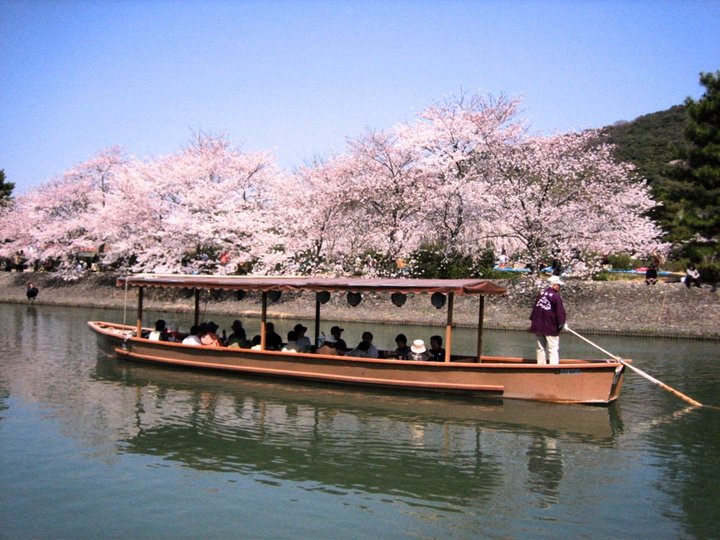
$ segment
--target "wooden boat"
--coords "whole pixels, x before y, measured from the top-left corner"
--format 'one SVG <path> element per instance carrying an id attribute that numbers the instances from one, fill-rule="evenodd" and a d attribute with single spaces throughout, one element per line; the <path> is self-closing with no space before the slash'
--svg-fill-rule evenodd
<path id="1" fill-rule="evenodd" d="M 229 371 L 244 374 L 408 390 L 459 393 L 480 397 L 505 398 L 561 403 L 608 404 L 619 397 L 625 365 L 613 360 L 584 360 L 562 359 L 559 365 L 538 365 L 534 359 L 486 356 L 482 354 L 482 337 L 485 296 L 503 295 L 507 289 L 489 280 L 469 279 L 443 280 L 409 279 L 357 279 L 166 275 L 144 274 L 118 279 L 118 286 L 138 288 L 137 321 L 135 326 L 91 320 L 88 325 L 96 333 L 99 346 L 106 352 L 121 358 L 161 365 Z M 445 362 L 410 361 L 387 358 L 361 358 L 337 355 L 266 350 L 265 343 L 268 299 L 281 292 L 299 292 L 315 294 L 315 343 L 318 344 L 322 305 L 333 294 L 347 294 L 350 299 L 367 292 L 392 294 L 393 301 L 400 303 L 406 294 L 430 294 L 434 305 L 446 306 Z M 148 340 L 142 323 L 144 291 L 149 287 L 190 289 L 194 291 L 196 325 L 199 320 L 200 290 L 256 291 L 261 293 L 261 350 L 184 345 L 179 343 Z M 452 354 L 453 305 L 455 296 L 474 295 L 479 297 L 477 351 L 473 356 Z"/>

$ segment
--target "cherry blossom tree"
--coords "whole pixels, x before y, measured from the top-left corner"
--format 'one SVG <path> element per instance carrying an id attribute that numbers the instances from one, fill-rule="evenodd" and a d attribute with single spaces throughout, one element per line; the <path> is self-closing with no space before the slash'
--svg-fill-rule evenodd
<path id="1" fill-rule="evenodd" d="M 30 261 L 61 260 L 68 276 L 79 252 L 97 247 L 102 263 L 130 271 L 169 272 L 328 272 L 336 262 L 375 252 L 387 261 L 406 256 L 425 242 L 442 247 L 449 253 L 478 256 L 490 243 L 498 253 L 503 246 L 535 265 L 557 250 L 566 259 L 575 258 L 575 272 L 609 252 L 648 253 L 665 249 L 659 241 L 661 231 L 646 215 L 655 204 L 645 184 L 628 164 L 614 162 L 610 146 L 597 144 L 595 131 L 547 136 L 527 136 L 525 125 L 516 118 L 520 100 L 477 95 L 463 95 L 428 107 L 415 120 L 384 131 L 370 131 L 349 140 L 344 153 L 303 166 L 290 175 L 279 168 L 269 152 L 242 153 L 225 138 L 199 134 L 188 147 L 167 156 L 145 161 L 127 158 L 118 147 L 106 150 L 17 199 L 13 206 L 0 209 L 1 240 L 0 255 L 10 256 L 21 250 Z"/>
<path id="2" fill-rule="evenodd" d="M 280 194 L 277 207 L 282 208 L 289 232 L 289 246 L 294 253 L 297 263 L 295 269 L 303 273 L 327 270 L 330 262 L 344 257 L 346 253 L 352 252 L 354 243 L 358 236 L 354 224 L 356 223 L 345 187 L 340 179 L 345 178 L 352 169 L 345 154 L 326 160 L 318 160 L 295 171 L 293 189 Z"/>
<path id="3" fill-rule="evenodd" d="M 54 178 L 17 200 L 15 207 L 3 217 L 9 231 L 14 231 L 11 241 L 3 245 L 3 251 L 23 252 L 28 262 L 32 264 L 42 261 L 54 261 L 68 275 L 75 269 L 77 255 L 98 245 L 97 239 L 93 234 L 93 225 L 110 192 L 114 176 L 123 166 L 126 160 L 120 148 L 114 147 L 99 153 L 88 161 L 70 169 L 61 176 Z"/>
<path id="4" fill-rule="evenodd" d="M 417 222 L 425 212 L 426 186 L 421 169 L 416 166 L 416 156 L 411 149 L 401 147 L 394 132 L 369 131 L 362 136 L 348 140 L 347 152 L 329 160 L 299 169 L 296 173 L 297 188 L 294 195 L 304 209 L 303 229 L 299 233 L 304 239 L 310 258 L 330 264 L 334 261 L 351 258 L 368 253 L 375 253 L 385 260 L 391 261 L 416 246 L 419 241 L 421 230 Z"/>
<path id="5" fill-rule="evenodd" d="M 132 271 L 173 272 L 197 272 L 211 270 L 220 273 L 236 272 L 239 268 L 254 267 L 257 272 L 271 271 L 290 256 L 277 247 L 283 243 L 282 222 L 274 219 L 272 204 L 285 176 L 276 165 L 271 155 L 264 153 L 243 153 L 232 147 L 226 139 L 201 135 L 192 145 L 178 153 L 147 163 L 134 162 L 128 169 L 113 194 L 111 207 L 102 223 L 112 223 L 101 240 L 108 246 L 108 262 L 121 260 L 132 262 Z"/>
<path id="6" fill-rule="evenodd" d="M 495 202 L 482 184 L 489 180 L 489 161 L 506 146 L 514 144 L 525 131 L 524 124 L 515 118 L 520 100 L 479 94 L 462 94 L 432 105 L 420 113 L 416 122 L 398 128 L 403 144 L 412 148 L 422 156 L 419 165 L 424 171 L 429 183 L 426 189 L 430 194 L 426 202 L 427 238 L 454 251 L 474 254 L 487 240 L 485 232 L 492 227 L 486 215 L 486 209 L 494 206 Z"/>
<path id="7" fill-rule="evenodd" d="M 369 132 L 358 138 L 348 141 L 352 170 L 347 170 L 342 179 L 349 202 L 354 208 L 354 213 L 358 220 L 367 225 L 366 230 L 367 245 L 388 260 L 393 260 L 419 244 L 422 230 L 420 223 L 428 210 L 427 201 L 432 195 L 425 171 L 417 163 L 419 155 L 414 148 L 400 145 L 396 133 L 392 132 Z"/>
<path id="8" fill-rule="evenodd" d="M 11 240 L 3 245 L 3 252 L 23 250 L 37 260 L 51 259 L 62 262 L 61 272 L 71 277 L 75 256 L 89 248 L 103 248 L 100 254 L 102 264 L 113 265 L 133 271 L 195 272 L 210 269 L 221 273 L 252 265 L 257 272 L 273 271 L 290 256 L 281 249 L 284 237 L 282 221 L 277 219 L 272 207 L 275 196 L 287 179 L 268 153 L 243 153 L 231 147 L 226 139 L 203 135 L 181 152 L 148 162 L 125 159 L 118 149 L 110 149 L 79 165 L 18 199 L 13 211 L 2 216 L 5 223 L 15 223 Z"/>
<path id="9" fill-rule="evenodd" d="M 536 265 L 546 262 L 553 250 L 562 251 L 566 260 L 571 257 L 591 263 L 609 252 L 648 253 L 665 248 L 659 241 L 662 232 L 647 216 L 647 212 L 655 206 L 645 182 L 635 177 L 632 165 L 614 162 L 610 146 L 596 144 L 598 132 L 590 130 L 580 133 L 572 133 L 546 137 L 531 137 L 512 145 L 508 145 L 492 158 L 493 175 L 485 184 L 497 204 L 488 209 L 491 221 L 498 224 L 496 236 L 519 242 L 530 262 Z"/>

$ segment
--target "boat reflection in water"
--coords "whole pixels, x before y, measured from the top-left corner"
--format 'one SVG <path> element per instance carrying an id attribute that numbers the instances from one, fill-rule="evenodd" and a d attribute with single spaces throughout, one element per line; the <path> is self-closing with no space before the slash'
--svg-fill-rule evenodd
<path id="1" fill-rule="evenodd" d="M 507 400 L 494 401 L 373 391 L 313 384 L 292 384 L 148 366 L 117 360 L 99 356 L 95 373 L 98 379 L 130 388 L 132 399 L 125 399 L 124 426 L 118 427 L 120 451 L 158 456 L 194 469 L 249 474 L 264 482 L 282 481 L 310 482 L 308 489 L 366 491 L 444 501 L 460 498 L 487 499 L 516 470 L 530 490 L 554 497 L 562 477 L 562 457 L 557 442 L 613 446 L 621 425 L 615 407 L 572 406 Z M 518 438 L 526 440 L 526 453 L 518 455 Z"/>

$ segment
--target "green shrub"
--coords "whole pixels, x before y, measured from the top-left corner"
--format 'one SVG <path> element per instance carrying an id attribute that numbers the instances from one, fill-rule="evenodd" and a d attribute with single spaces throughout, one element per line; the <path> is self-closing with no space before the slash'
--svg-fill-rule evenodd
<path id="1" fill-rule="evenodd" d="M 707 283 L 716 283 L 720 282 L 720 263 L 714 262 L 716 263 L 701 263 L 696 265 L 698 270 L 700 273 L 702 282 Z"/>
<path id="2" fill-rule="evenodd" d="M 491 279 L 501 277 L 493 269 L 495 257 L 493 251 L 487 247 L 477 258 L 454 251 L 446 252 L 440 245 L 425 245 L 416 250 L 411 254 L 409 264 L 409 272 L 412 277 L 434 279 L 487 278 Z"/>
<path id="3" fill-rule="evenodd" d="M 615 269 L 630 269 L 636 266 L 637 261 L 629 255 L 620 253 L 621 254 L 614 254 L 610 255 L 607 259 L 609 264 Z"/>

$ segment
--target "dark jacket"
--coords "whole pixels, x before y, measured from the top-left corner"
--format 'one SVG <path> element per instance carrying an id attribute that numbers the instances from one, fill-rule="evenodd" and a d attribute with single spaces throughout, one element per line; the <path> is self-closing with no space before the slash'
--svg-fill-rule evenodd
<path id="1" fill-rule="evenodd" d="M 548 336 L 558 336 L 561 328 L 565 325 L 566 319 L 566 315 L 560 293 L 551 287 L 549 287 L 538 296 L 530 316 L 531 324 L 530 332 L 537 334 Z"/>

